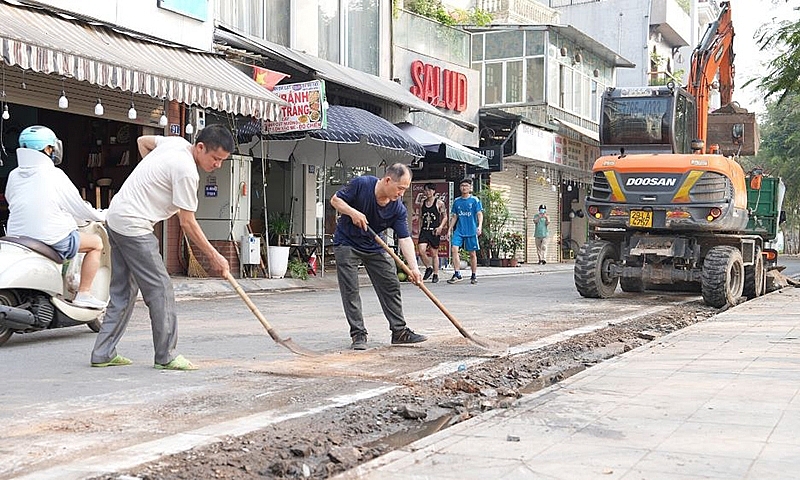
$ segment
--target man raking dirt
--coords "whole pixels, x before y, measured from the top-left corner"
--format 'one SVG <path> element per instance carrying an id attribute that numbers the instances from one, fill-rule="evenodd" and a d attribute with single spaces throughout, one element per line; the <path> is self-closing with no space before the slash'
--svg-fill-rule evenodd
<path id="1" fill-rule="evenodd" d="M 351 349 L 364 351 L 367 347 L 367 332 L 363 318 L 358 281 L 358 265 L 363 263 L 378 297 L 384 314 L 389 322 L 392 344 L 412 344 L 428 340 L 425 336 L 415 333 L 407 327 L 403 315 L 400 284 L 393 261 L 367 230 L 368 226 L 379 233 L 391 227 L 399 238 L 399 249 L 409 264 L 409 280 L 416 284 L 422 283 L 422 278 L 416 261 L 415 248 L 408 226 L 406 206 L 402 202 L 403 193 L 410 187 L 412 174 L 409 168 L 402 164 L 394 164 L 386 169 L 385 177 L 364 176 L 356 177 L 331 197 L 331 205 L 341 214 L 334 235 L 334 250 L 337 266 L 337 277 L 345 315 L 350 326 Z"/>

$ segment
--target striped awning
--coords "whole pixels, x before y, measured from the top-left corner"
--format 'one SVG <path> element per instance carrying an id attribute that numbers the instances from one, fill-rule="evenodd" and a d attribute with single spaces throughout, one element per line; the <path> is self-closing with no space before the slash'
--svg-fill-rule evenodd
<path id="1" fill-rule="evenodd" d="M 138 38 L 130 34 L 121 33 L 106 25 L 95 24 L 37 9 L 11 5 L 0 1 L 0 45 L 5 63 L 42 73 L 62 76 L 109 88 L 176 101 L 181 103 L 259 118 L 268 118 L 277 104 L 284 105 L 284 101 L 258 84 L 219 55 Z"/>

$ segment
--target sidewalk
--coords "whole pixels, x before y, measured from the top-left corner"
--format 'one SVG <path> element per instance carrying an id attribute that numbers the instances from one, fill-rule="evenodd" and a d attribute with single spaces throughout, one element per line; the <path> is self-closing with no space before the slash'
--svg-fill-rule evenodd
<path id="1" fill-rule="evenodd" d="M 335 269 L 327 269 L 323 276 L 321 272 L 307 280 L 288 278 L 277 279 L 255 278 L 242 278 L 236 280 L 245 292 L 250 293 L 270 291 L 295 290 L 315 290 L 333 288 L 338 288 Z M 221 278 L 206 278 L 172 277 L 175 294 L 177 298 L 186 297 L 202 297 L 223 294 L 236 295 L 235 291 L 227 281 Z M 549 263 L 545 265 L 531 264 L 521 264 L 516 267 L 478 267 L 477 274 L 479 278 L 504 275 L 546 273 L 558 271 L 573 270 L 574 261 L 559 263 Z M 452 276 L 453 269 L 444 269 L 439 271 L 440 281 L 444 282 Z M 369 285 L 369 279 L 362 267 L 359 272 L 360 284 Z M 469 270 L 461 270 L 462 274 L 469 275 Z"/>
<path id="2" fill-rule="evenodd" d="M 533 478 L 560 479 L 765 479 L 798 478 L 800 459 L 800 381 L 800 289 L 788 288 L 739 305 L 705 322 L 699 323 L 581 372 L 559 384 L 524 397 L 510 409 L 489 412 L 397 450 L 337 477 L 345 479 L 502 479 Z"/>

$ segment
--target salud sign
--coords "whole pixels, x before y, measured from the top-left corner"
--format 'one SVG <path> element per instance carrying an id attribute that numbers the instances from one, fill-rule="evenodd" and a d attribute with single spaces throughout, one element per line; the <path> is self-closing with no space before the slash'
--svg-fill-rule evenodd
<path id="1" fill-rule="evenodd" d="M 325 101 L 325 89 L 323 80 L 316 80 L 307 82 L 279 85 L 274 86 L 273 92 L 289 104 L 280 108 L 279 121 L 264 121 L 264 127 L 265 131 L 272 134 L 285 132 L 314 130 L 326 128 L 327 124 L 326 114 L 323 105 Z"/>
<path id="2" fill-rule="evenodd" d="M 418 59 L 411 63 L 411 77 L 413 85 L 409 90 L 417 97 L 437 107 L 460 112 L 466 111 L 467 106 L 467 94 L 468 82 L 465 74 L 446 69 L 433 65 L 424 63 Z"/>

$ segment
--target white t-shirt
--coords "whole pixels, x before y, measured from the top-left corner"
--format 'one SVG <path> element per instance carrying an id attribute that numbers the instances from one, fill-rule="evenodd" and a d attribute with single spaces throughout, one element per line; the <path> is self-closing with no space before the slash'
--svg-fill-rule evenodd
<path id="1" fill-rule="evenodd" d="M 9 216 L 6 233 L 11 236 L 27 236 L 52 245 L 65 238 L 73 231 L 77 229 L 76 219 L 82 222 L 87 220 L 104 221 L 104 213 L 94 209 L 82 199 L 77 189 L 62 170 L 56 167 L 48 156 L 38 151 L 26 148 L 18 148 L 17 153 L 18 167 L 11 171 L 8 178 L 5 194 L 9 207 Z"/>
<path id="2" fill-rule="evenodd" d="M 199 174 L 191 151 L 193 146 L 180 136 L 167 137 L 157 136 L 156 146 L 135 168 L 112 199 L 107 214 L 107 225 L 119 234 L 127 236 L 141 236 L 152 232 L 155 224 L 171 217 L 181 209 L 194 212 L 197 208 L 197 190 L 199 182 Z"/>

